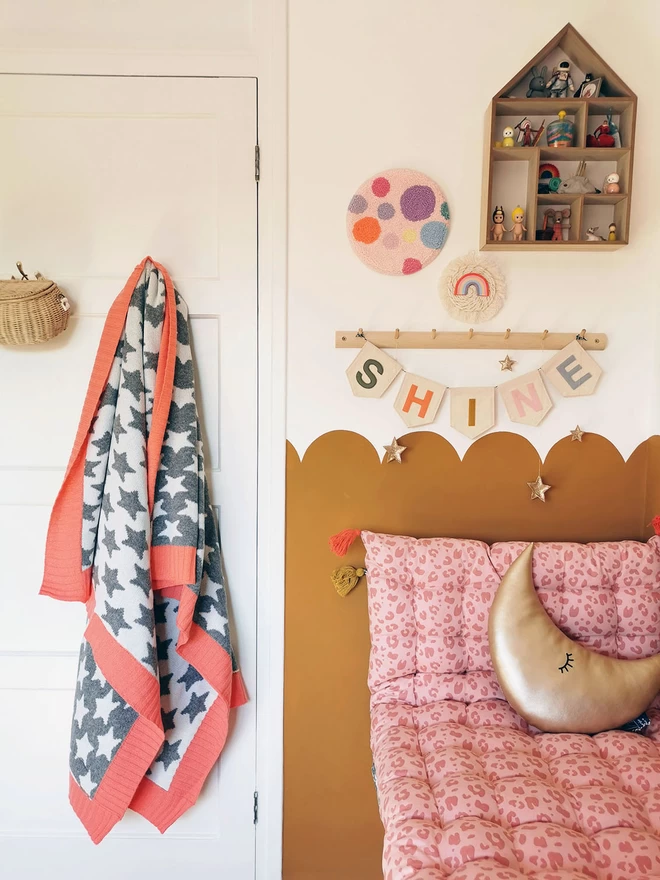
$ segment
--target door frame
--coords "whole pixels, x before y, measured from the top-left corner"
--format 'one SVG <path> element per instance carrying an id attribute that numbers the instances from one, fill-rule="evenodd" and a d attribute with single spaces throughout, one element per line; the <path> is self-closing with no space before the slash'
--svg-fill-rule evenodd
<path id="1" fill-rule="evenodd" d="M 0 51 L 0 74 L 40 75 L 168 76 L 254 78 L 257 85 L 257 128 L 261 157 L 261 175 L 258 187 L 258 464 L 257 547 L 257 655 L 256 714 L 256 780 L 259 807 L 255 833 L 255 880 L 282 880 L 283 771 L 284 588 L 286 420 L 287 220 L 288 0 L 254 0 L 254 51 L 245 54 L 212 56 L 187 53 L 78 52 L 24 48 Z"/>

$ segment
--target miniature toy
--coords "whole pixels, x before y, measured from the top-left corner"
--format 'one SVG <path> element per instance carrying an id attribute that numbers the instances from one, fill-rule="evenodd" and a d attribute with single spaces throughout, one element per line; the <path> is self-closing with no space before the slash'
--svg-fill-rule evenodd
<path id="1" fill-rule="evenodd" d="M 574 124 L 570 119 L 566 119 L 566 111 L 561 109 L 558 113 L 558 119 L 549 123 L 547 129 L 547 143 L 549 147 L 559 148 L 572 146 L 574 137 Z"/>
<path id="2" fill-rule="evenodd" d="M 526 227 L 524 225 L 524 211 L 521 206 L 516 206 L 512 212 L 513 228 L 510 230 L 513 234 L 513 241 L 523 241 L 523 233 L 527 231 Z"/>
<path id="3" fill-rule="evenodd" d="M 545 128 L 545 118 L 538 129 L 533 129 L 532 124 L 528 117 L 524 117 L 514 128 L 518 131 L 517 140 L 518 145 L 523 147 L 536 146 Z"/>
<path id="4" fill-rule="evenodd" d="M 570 220 L 571 214 L 571 210 L 569 207 L 562 209 L 561 214 L 562 218 L 561 222 L 562 230 L 562 239 L 566 241 L 569 240 L 569 236 L 571 225 Z"/>
<path id="5" fill-rule="evenodd" d="M 502 206 L 496 206 L 493 212 L 492 217 L 493 225 L 490 230 L 491 236 L 493 241 L 502 241 L 504 233 L 509 231 L 504 227 L 504 212 Z"/>
<path id="6" fill-rule="evenodd" d="M 581 86 L 581 90 L 580 97 L 585 98 L 594 98 L 599 96 L 603 81 L 603 77 L 593 77 L 588 82 L 584 82 Z"/>
<path id="7" fill-rule="evenodd" d="M 503 137 L 502 146 L 507 148 L 514 147 L 514 129 L 510 126 L 506 126 L 503 131 Z"/>
<path id="8" fill-rule="evenodd" d="M 553 208 L 548 208 L 544 211 L 542 228 L 536 230 L 536 239 L 538 240 L 547 241 L 551 239 L 555 221 L 557 214 Z"/>
<path id="9" fill-rule="evenodd" d="M 562 179 L 558 177 L 556 178 L 551 178 L 548 183 L 548 189 L 550 193 L 554 193 L 558 192 L 561 186 Z"/>
<path id="10" fill-rule="evenodd" d="M 581 161 L 578 165 L 575 175 L 562 181 L 558 191 L 559 193 L 586 194 L 598 192 L 596 186 L 586 177 L 586 161 Z"/>
<path id="11" fill-rule="evenodd" d="M 598 226 L 592 226 L 587 229 L 586 234 L 586 241 L 604 241 L 603 237 L 597 234 Z"/>
<path id="12" fill-rule="evenodd" d="M 546 83 L 546 88 L 549 89 L 550 97 L 555 98 L 563 98 L 568 97 L 568 92 L 574 92 L 574 87 L 570 72 L 570 63 L 567 61 L 561 61 L 558 66 L 554 68 L 551 78 Z"/>
<path id="13" fill-rule="evenodd" d="M 563 241 L 562 226 L 562 219 L 561 214 L 557 214 L 555 218 L 553 226 L 553 230 L 551 240 L 554 241 Z"/>
<path id="14" fill-rule="evenodd" d="M 582 97 L 582 93 L 586 85 L 594 79 L 593 73 L 585 73 L 584 79 L 578 88 L 574 95 L 575 98 Z"/>
<path id="15" fill-rule="evenodd" d="M 554 165 L 550 163 L 542 163 L 539 168 L 539 176 L 537 188 L 539 194 L 546 194 L 556 189 L 551 189 L 552 180 L 558 180 L 557 188 L 561 182 L 561 180 L 558 168 Z"/>
<path id="16" fill-rule="evenodd" d="M 620 193 L 621 189 L 619 183 L 620 177 L 618 173 L 614 172 L 606 176 L 603 187 L 603 191 L 608 194 L 615 194 Z"/>
<path id="17" fill-rule="evenodd" d="M 608 241 L 617 241 L 617 230 L 615 222 L 609 224 L 608 237 Z"/>
<path id="18" fill-rule="evenodd" d="M 529 98 L 534 98 L 549 97 L 549 89 L 546 87 L 547 67 L 544 65 L 540 71 L 535 67 L 532 68 L 532 76 L 529 83 L 529 87 L 525 97 Z"/>
<path id="19" fill-rule="evenodd" d="M 586 147 L 615 147 L 615 138 L 612 132 L 610 121 L 605 121 L 596 128 L 593 135 L 587 135 L 586 142 Z"/>

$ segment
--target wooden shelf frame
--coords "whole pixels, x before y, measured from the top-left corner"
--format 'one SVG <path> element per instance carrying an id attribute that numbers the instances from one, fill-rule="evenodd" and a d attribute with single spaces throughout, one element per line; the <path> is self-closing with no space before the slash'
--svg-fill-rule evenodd
<path id="1" fill-rule="evenodd" d="M 578 337 L 584 350 L 603 350 L 607 347 L 608 337 L 603 333 L 588 333 L 584 329 L 571 333 L 550 332 L 546 330 L 539 332 L 513 332 L 509 329 L 499 332 L 474 330 L 439 332 L 435 330 L 427 331 L 366 331 L 361 328 L 357 330 L 339 330 L 335 332 L 335 349 L 360 349 L 368 340 L 379 348 L 396 349 L 461 349 L 515 351 L 532 350 L 549 351 L 560 350 Z"/>
<path id="2" fill-rule="evenodd" d="M 486 117 L 480 248 L 487 251 L 538 250 L 614 250 L 628 244 L 632 192 L 637 97 L 569 23 L 494 96 Z M 569 98 L 565 99 L 509 97 L 508 93 L 529 77 L 532 67 L 539 64 L 557 49 L 582 69 L 605 78 L 608 94 L 593 98 Z M 502 148 L 493 145 L 501 139 L 502 120 L 507 117 L 542 116 L 550 123 L 560 109 L 565 109 L 575 122 L 575 147 L 555 148 L 545 146 Z M 541 163 L 579 162 L 588 161 L 587 174 L 597 187 L 614 167 L 620 177 L 621 192 L 617 194 L 538 194 L 538 172 Z M 524 241 L 514 242 L 509 234 L 502 242 L 490 241 L 489 234 L 495 202 L 493 194 L 495 178 L 507 170 L 501 163 L 526 162 L 525 185 L 504 204 L 505 225 L 510 226 L 510 212 L 517 202 L 525 207 L 527 232 Z M 554 204 L 571 206 L 571 223 L 570 240 L 558 242 L 536 240 L 537 212 L 539 207 Z M 617 241 L 591 242 L 584 240 L 586 220 L 584 210 L 598 206 L 611 207 L 610 221 L 617 225 Z M 617 119 L 622 143 L 622 148 L 586 148 L 586 138 L 604 119 L 609 109 Z M 601 224 L 598 232 L 606 238 L 608 229 Z M 602 173 L 596 168 L 601 162 L 604 166 Z M 504 203 L 500 192 L 498 203 Z"/>

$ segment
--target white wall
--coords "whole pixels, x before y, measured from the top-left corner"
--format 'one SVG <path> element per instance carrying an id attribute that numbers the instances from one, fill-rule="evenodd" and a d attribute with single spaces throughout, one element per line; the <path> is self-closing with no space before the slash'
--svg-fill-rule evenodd
<path id="1" fill-rule="evenodd" d="M 333 0 L 290 0 L 289 323 L 288 437 L 301 455 L 317 436 L 334 429 L 351 429 L 368 437 L 377 447 L 408 431 L 392 407 L 398 382 L 378 401 L 352 397 L 344 372 L 356 352 L 334 350 L 334 329 L 466 329 L 449 318 L 438 298 L 438 281 L 445 263 L 478 245 L 485 112 L 493 95 L 569 20 L 638 95 L 639 103 L 630 245 L 612 253 L 509 253 L 498 255 L 506 275 L 509 294 L 505 308 L 484 329 L 599 331 L 609 333 L 609 349 L 595 356 L 606 372 L 594 397 L 568 400 L 551 393 L 557 404 L 538 429 L 511 424 L 501 406 L 496 430 L 518 431 L 528 436 L 542 455 L 575 424 L 608 437 L 626 458 L 638 443 L 659 429 L 656 299 L 658 295 L 657 251 L 660 214 L 660 116 L 658 109 L 660 10 L 655 0 L 639 0 L 624 7 L 612 0 L 574 0 L 569 4 L 539 4 L 526 0 L 455 2 L 444 0 Z M 355 258 L 345 235 L 346 204 L 359 184 L 377 171 L 397 166 L 417 168 L 439 181 L 449 200 L 453 224 L 446 246 L 433 264 L 409 278 L 381 276 Z M 452 385 L 496 384 L 501 377 L 498 352 L 438 351 L 401 351 L 397 356 L 406 369 Z M 444 434 L 462 455 L 470 441 L 449 426 L 449 406 L 446 400 L 432 429 Z M 541 352 L 510 352 L 517 361 L 516 374 L 536 368 L 548 357 Z"/>

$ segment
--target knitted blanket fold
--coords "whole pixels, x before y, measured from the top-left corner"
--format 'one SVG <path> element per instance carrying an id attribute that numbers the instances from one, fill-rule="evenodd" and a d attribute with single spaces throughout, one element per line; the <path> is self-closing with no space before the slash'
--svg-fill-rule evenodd
<path id="1" fill-rule="evenodd" d="M 85 601 L 89 618 L 81 648 L 73 714 L 70 757 L 70 802 L 94 842 L 99 843 L 130 807 L 164 831 L 194 803 L 226 740 L 229 710 L 247 700 L 232 651 L 218 529 L 210 502 L 195 394 L 187 309 L 164 268 L 147 257 L 135 270 L 108 313 L 65 479 L 53 508 L 48 533 L 42 594 L 66 601 Z"/>

